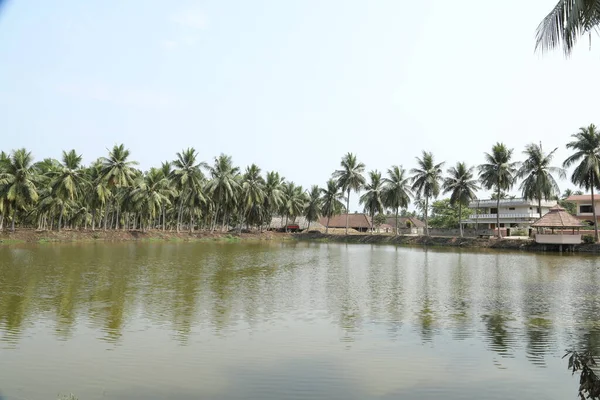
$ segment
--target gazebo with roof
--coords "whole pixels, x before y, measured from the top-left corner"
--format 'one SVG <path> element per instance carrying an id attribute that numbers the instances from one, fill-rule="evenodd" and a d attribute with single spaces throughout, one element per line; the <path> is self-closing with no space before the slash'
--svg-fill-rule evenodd
<path id="1" fill-rule="evenodd" d="M 578 230 L 583 226 L 579 220 L 566 211 L 563 207 L 556 205 L 550 209 L 548 213 L 543 216 L 533 223 L 532 227 L 537 228 L 538 231 L 535 235 L 535 242 L 544 244 L 572 245 L 581 243 L 581 235 Z"/>

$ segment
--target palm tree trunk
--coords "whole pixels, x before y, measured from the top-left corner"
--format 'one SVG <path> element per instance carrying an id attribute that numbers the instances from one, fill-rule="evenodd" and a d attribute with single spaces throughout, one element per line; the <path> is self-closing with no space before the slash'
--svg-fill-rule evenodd
<path id="1" fill-rule="evenodd" d="M 400 235 L 399 234 L 399 225 L 398 227 L 399 221 L 398 223 L 399 215 L 398 217 L 399 212 L 399 208 L 397 206 L 395 216 L 395 224 L 396 230 L 395 228 L 396 236 Z"/>
<path id="2" fill-rule="evenodd" d="M 16 206 L 13 210 L 13 214 L 11 224 L 11 231 L 13 232 L 15 231 L 15 227 L 16 211 Z"/>
<path id="3" fill-rule="evenodd" d="M 95 229 L 95 224 L 96 210 L 97 209 L 93 208 L 92 213 L 92 226 L 91 228 L 93 232 Z"/>
<path id="4" fill-rule="evenodd" d="M 347 192 L 348 193 L 347 198 L 346 217 L 346 223 L 345 234 L 348 235 L 349 216 L 349 205 L 350 193 L 350 189 L 348 189 Z"/>
<path id="5" fill-rule="evenodd" d="M 162 230 L 163 232 L 165 231 L 166 221 L 165 223 L 166 217 L 166 207 L 164 203 L 162 206 Z"/>
<path id="6" fill-rule="evenodd" d="M 429 236 L 428 216 L 428 198 L 426 195 L 425 204 L 424 215 L 426 232 L 426 236 Z"/>
<path id="7" fill-rule="evenodd" d="M 118 204 L 116 204 L 116 211 L 115 226 L 115 230 L 118 230 L 119 228 L 119 222 L 120 224 L 119 218 L 119 214 L 120 208 Z"/>
<path id="8" fill-rule="evenodd" d="M 64 204 L 65 203 L 61 204 L 61 210 L 60 208 L 59 218 L 58 222 L 57 229 L 60 233 L 61 229 L 64 210 Z"/>
<path id="9" fill-rule="evenodd" d="M 228 212 L 226 207 L 224 207 L 223 214 L 223 218 L 221 228 L 221 232 L 225 231 L 225 225 L 229 217 Z"/>
<path id="10" fill-rule="evenodd" d="M 218 213 L 219 213 L 220 204 L 218 203 L 217 203 L 213 220 L 211 228 L 211 232 L 214 232 L 216 229 Z"/>
<path id="11" fill-rule="evenodd" d="M 594 232 L 595 242 L 599 242 L 599 235 L 597 223 L 597 219 L 595 203 L 594 189 L 593 185 L 594 184 L 590 185 L 591 189 L 591 194 L 592 206 L 594 221 Z"/>
<path id="12" fill-rule="evenodd" d="M 308 219 L 307 230 L 308 232 L 310 229 L 310 225 L 311 221 L 309 220 Z"/>
<path id="13" fill-rule="evenodd" d="M 500 193 L 500 186 L 498 183 L 497 202 L 496 212 L 497 218 L 496 216 L 497 222 L 496 227 L 498 231 L 498 233 L 497 235 L 499 239 L 502 237 L 501 235 L 499 219 L 499 211 Z"/>
<path id="14" fill-rule="evenodd" d="M 373 210 L 371 217 L 371 235 L 375 234 L 374 233 L 374 217 L 375 213 Z"/>
<path id="15" fill-rule="evenodd" d="M 463 235 L 462 216 L 462 204 L 459 200 L 459 228 L 460 236 L 462 239 Z"/>
<path id="16" fill-rule="evenodd" d="M 181 218 L 182 211 L 183 205 L 183 192 L 180 197 L 179 205 L 178 209 L 177 222 L 176 232 L 178 233 L 180 232 Z"/>
<path id="17" fill-rule="evenodd" d="M 104 226 L 103 228 L 106 232 L 107 228 L 108 218 L 109 202 L 107 201 L 106 201 L 105 211 L 104 220 Z"/>
<path id="18" fill-rule="evenodd" d="M 4 215 L 4 214 L 0 213 L 0 231 L 4 230 L 3 229 Z"/>
<path id="19" fill-rule="evenodd" d="M 327 219 L 326 232 L 324 233 L 328 234 L 329 224 L 330 220 L 330 216 L 329 215 Z"/>
<path id="20" fill-rule="evenodd" d="M 286 213 L 285 226 L 285 231 L 287 234 L 288 230 L 288 216 Z"/>
<path id="21" fill-rule="evenodd" d="M 189 229 L 190 233 L 193 233 L 194 229 L 193 213 L 190 209 L 190 225 Z"/>
<path id="22" fill-rule="evenodd" d="M 542 216 L 542 212 L 541 199 L 541 195 L 538 199 L 538 210 L 539 218 L 543 217 Z"/>

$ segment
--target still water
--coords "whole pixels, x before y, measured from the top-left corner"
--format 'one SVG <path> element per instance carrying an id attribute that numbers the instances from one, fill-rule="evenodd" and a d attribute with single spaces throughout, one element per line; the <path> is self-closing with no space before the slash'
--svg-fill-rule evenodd
<path id="1" fill-rule="evenodd" d="M 594 257 L 547 255 L 520 253 L 463 252 L 380 246 L 307 243 L 113 243 L 0 247 L 0 391 L 7 399 L 50 400 L 73 391 L 81 400 L 116 399 L 287 399 L 532 399 L 576 399 L 577 377 L 571 376 L 562 357 L 566 348 L 600 348 L 600 261 Z"/>

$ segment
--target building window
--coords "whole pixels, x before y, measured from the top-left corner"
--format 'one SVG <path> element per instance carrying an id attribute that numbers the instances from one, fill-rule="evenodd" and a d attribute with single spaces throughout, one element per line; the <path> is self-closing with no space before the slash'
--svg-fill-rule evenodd
<path id="1" fill-rule="evenodd" d="M 516 207 L 509 207 L 509 211 L 510 209 L 511 211 L 516 209 L 514 208 Z"/>
<path id="2" fill-rule="evenodd" d="M 496 208 L 490 208 L 490 214 L 496 214 L 498 213 L 498 209 Z"/>
<path id="3" fill-rule="evenodd" d="M 593 213 L 592 205 L 580 205 L 579 210 L 580 213 Z"/>

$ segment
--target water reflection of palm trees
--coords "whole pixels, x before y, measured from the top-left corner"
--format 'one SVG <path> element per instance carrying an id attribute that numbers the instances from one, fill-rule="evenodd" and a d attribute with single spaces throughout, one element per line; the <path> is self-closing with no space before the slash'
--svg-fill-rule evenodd
<path id="1" fill-rule="evenodd" d="M 554 339 L 552 338 L 553 332 L 553 325 L 551 317 L 551 306 L 552 302 L 547 289 L 550 283 L 544 273 L 548 266 L 541 263 L 541 259 L 539 259 L 535 266 L 535 279 L 523 279 L 520 291 L 522 294 L 522 307 L 524 318 L 524 326 L 527 343 L 526 350 L 527 358 L 534 364 L 538 366 L 545 367 L 545 356 L 549 353 L 553 351 Z"/>
<path id="2" fill-rule="evenodd" d="M 490 349 L 505 357 L 513 357 L 511 345 L 515 342 L 508 326 L 509 322 L 514 321 L 506 293 L 506 285 L 510 284 L 504 277 L 500 263 L 500 257 L 497 253 L 494 264 L 495 274 L 495 279 L 488 281 L 493 284 L 488 294 L 489 298 L 484 308 L 485 312 L 482 316 L 485 328 L 485 334 L 489 344 Z"/>
<path id="3" fill-rule="evenodd" d="M 50 331 L 60 339 L 68 341 L 81 326 L 97 329 L 97 338 L 117 344 L 128 332 L 152 325 L 158 329 L 166 329 L 179 344 L 191 343 L 190 336 L 201 329 L 210 329 L 212 334 L 229 335 L 236 329 L 253 329 L 267 322 L 274 324 L 300 318 L 310 323 L 319 318 L 325 319 L 339 329 L 340 341 L 350 343 L 363 335 L 382 332 L 394 340 L 410 330 L 402 330 L 404 323 L 424 342 L 433 341 L 436 335 L 450 332 L 452 339 L 463 339 L 477 334 L 485 340 L 489 349 L 504 356 L 512 356 L 516 350 L 524 349 L 531 363 L 541 366 L 549 353 L 556 354 L 558 343 L 567 331 L 572 338 L 564 347 L 600 350 L 600 303 L 598 299 L 598 271 L 595 259 L 578 260 L 578 269 L 559 267 L 553 269 L 543 256 L 516 256 L 515 261 L 504 255 L 410 250 L 399 248 L 302 244 L 273 246 L 262 244 L 127 243 L 117 244 L 40 246 L 35 248 L 0 248 L 0 342 L 15 344 L 26 329 L 41 321 L 50 321 Z"/>
<path id="4" fill-rule="evenodd" d="M 473 336 L 470 328 L 472 324 L 470 315 L 472 301 L 470 288 L 472 284 L 470 280 L 470 276 L 463 265 L 463 254 L 459 253 L 454 259 L 456 261 L 455 265 L 450 266 L 451 270 L 450 289 L 450 302 L 453 336 L 456 340 L 461 340 Z"/>
<path id="5" fill-rule="evenodd" d="M 434 312 L 433 303 L 431 296 L 431 286 L 429 274 L 430 265 L 429 264 L 428 250 L 424 251 L 424 258 L 422 270 L 423 276 L 422 284 L 420 289 L 419 300 L 420 307 L 418 313 L 418 319 L 421 337 L 423 341 L 427 342 L 432 341 L 435 333 L 436 316 Z"/>

